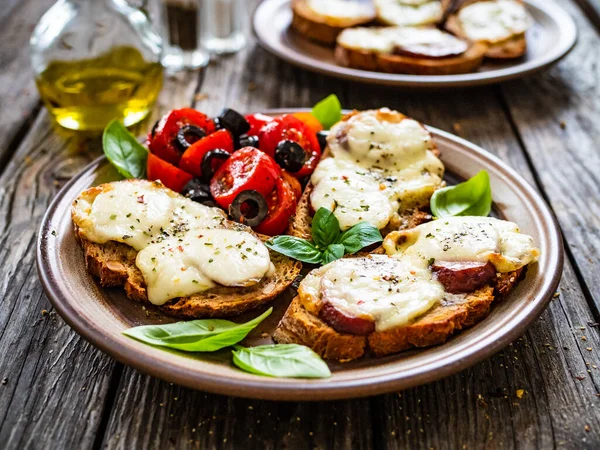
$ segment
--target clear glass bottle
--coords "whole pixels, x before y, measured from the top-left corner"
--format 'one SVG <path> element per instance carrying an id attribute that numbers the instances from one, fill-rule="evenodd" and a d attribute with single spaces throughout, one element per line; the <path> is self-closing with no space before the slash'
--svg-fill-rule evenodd
<path id="1" fill-rule="evenodd" d="M 153 28 L 145 13 L 127 4 L 125 0 L 59 0 L 39 21 L 30 40 L 31 61 L 40 95 L 51 114 L 61 126 L 74 130 L 102 130 L 113 118 L 119 118 L 127 127 L 142 120 L 150 112 L 162 87 L 163 69 L 160 62 L 162 55 L 162 40 Z"/>

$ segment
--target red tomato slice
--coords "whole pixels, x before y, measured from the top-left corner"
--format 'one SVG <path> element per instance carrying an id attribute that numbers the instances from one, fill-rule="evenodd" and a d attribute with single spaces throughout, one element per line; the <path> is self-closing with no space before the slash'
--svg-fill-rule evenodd
<path id="1" fill-rule="evenodd" d="M 193 179 L 193 175 L 187 173 L 173 165 L 161 159 L 149 152 L 147 162 L 147 178 L 152 181 L 159 180 L 167 187 L 179 193 L 181 193 L 186 184 Z"/>
<path id="2" fill-rule="evenodd" d="M 161 118 L 155 130 L 148 135 L 147 142 L 150 151 L 162 159 L 177 166 L 183 153 L 176 144 L 177 133 L 184 125 L 194 125 L 204 130 L 208 136 L 216 129 L 214 123 L 209 117 L 202 113 L 191 108 L 183 108 L 181 109 L 173 110 Z"/>
<path id="3" fill-rule="evenodd" d="M 291 115 L 284 115 L 276 118 L 262 127 L 259 136 L 260 148 L 271 157 L 274 157 L 276 148 L 280 141 L 285 140 L 291 140 L 301 145 L 306 154 L 304 166 L 298 172 L 291 174 L 297 178 L 302 178 L 312 173 L 316 167 L 321 155 L 321 149 L 315 132 L 307 125 L 299 119 Z"/>
<path id="4" fill-rule="evenodd" d="M 210 190 L 216 202 L 223 208 L 227 210 L 237 195 L 244 190 L 256 190 L 266 198 L 273 189 L 280 176 L 281 170 L 272 158 L 256 148 L 247 147 L 234 152 L 216 172 L 210 183 Z"/>
<path id="5" fill-rule="evenodd" d="M 288 181 L 288 183 L 292 189 L 295 195 L 296 201 L 299 201 L 302 195 L 302 188 L 300 182 L 294 177 L 291 174 L 284 170 L 282 170 L 282 176 L 287 183 Z"/>
<path id="6" fill-rule="evenodd" d="M 181 169 L 198 177 L 201 177 L 201 165 L 203 157 L 209 150 L 222 149 L 230 153 L 233 153 L 234 147 L 233 138 L 230 132 L 224 128 L 201 139 L 190 146 L 185 152 L 181 158 L 179 165 Z M 216 169 L 217 165 L 212 168 Z"/>
<path id="7" fill-rule="evenodd" d="M 297 203 L 293 189 L 287 181 L 281 176 L 277 181 L 276 187 L 267 198 L 268 209 L 268 213 L 265 219 L 254 229 L 259 233 L 271 236 L 282 234 L 288 229 L 290 217 L 296 212 Z"/>
<path id="8" fill-rule="evenodd" d="M 245 116 L 245 118 L 250 125 L 250 129 L 247 134 L 253 136 L 258 136 L 261 128 L 267 123 L 272 121 L 273 117 L 265 115 L 260 113 L 252 114 Z"/>

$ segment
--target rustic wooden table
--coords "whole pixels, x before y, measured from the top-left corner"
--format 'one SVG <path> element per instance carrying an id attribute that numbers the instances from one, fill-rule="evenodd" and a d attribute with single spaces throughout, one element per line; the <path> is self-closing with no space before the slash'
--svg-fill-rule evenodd
<path id="1" fill-rule="evenodd" d="M 333 91 L 347 107 L 363 108 L 387 105 L 481 145 L 513 166 L 543 193 L 562 225 L 568 255 L 559 292 L 541 318 L 519 339 L 497 355 L 453 377 L 407 391 L 365 399 L 320 403 L 281 403 L 238 399 L 198 392 L 157 380 L 117 363 L 84 341 L 55 314 L 43 292 L 35 269 L 36 233 L 44 211 L 62 183 L 100 153 L 97 144 L 57 134 L 39 101 L 29 66 L 27 43 L 34 24 L 54 0 L 3 0 L 0 17 L 0 267 L 0 447 L 12 449 L 31 448 L 81 449 L 118 448 L 391 448 L 455 449 L 460 448 L 600 448 L 600 312 L 600 273 L 598 269 L 600 240 L 600 1 L 561 1 L 579 25 L 579 43 L 570 56 L 545 74 L 495 87 L 430 93 L 371 87 L 311 74 L 276 59 L 251 43 L 245 51 L 210 65 L 205 71 L 168 78 L 156 113 L 190 104 L 213 114 L 225 104 L 247 112 L 275 107 L 309 106 Z"/>

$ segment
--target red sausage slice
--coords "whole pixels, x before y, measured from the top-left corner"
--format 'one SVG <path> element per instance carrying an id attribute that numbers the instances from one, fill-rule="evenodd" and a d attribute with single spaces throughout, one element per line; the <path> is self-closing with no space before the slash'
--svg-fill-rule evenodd
<path id="1" fill-rule="evenodd" d="M 435 262 L 431 267 L 436 279 L 442 284 L 447 292 L 452 293 L 469 293 L 474 291 L 483 286 L 496 276 L 496 270 L 494 266 L 491 262 L 484 263 L 482 262 L 446 262 L 442 261 L 440 262 Z"/>
<path id="2" fill-rule="evenodd" d="M 322 307 L 319 313 L 320 318 L 338 332 L 356 335 L 366 335 L 375 331 L 375 323 L 373 319 L 362 317 L 354 317 L 343 312 L 336 308 L 333 304 L 326 302 Z"/>

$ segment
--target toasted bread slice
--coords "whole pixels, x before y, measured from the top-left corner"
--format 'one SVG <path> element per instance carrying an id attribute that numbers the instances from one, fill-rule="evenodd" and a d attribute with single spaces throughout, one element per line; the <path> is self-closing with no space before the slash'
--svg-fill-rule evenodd
<path id="1" fill-rule="evenodd" d="M 191 296 L 173 299 L 157 308 L 170 315 L 188 318 L 233 316 L 258 307 L 273 300 L 291 284 L 300 272 L 302 263 L 277 253 L 269 251 L 270 259 L 276 269 L 261 279 L 257 284 L 245 287 L 236 287 L 218 286 Z M 137 251 L 129 245 L 114 241 L 108 241 L 102 244 L 90 241 L 76 223 L 88 223 L 81 219 L 82 209 L 74 207 L 73 213 L 75 235 L 83 250 L 86 267 L 89 273 L 99 278 L 100 285 L 104 287 L 122 286 L 130 299 L 149 303 L 146 286 L 142 273 L 136 264 Z M 81 204 L 91 205 L 96 196 L 113 188 L 110 183 L 91 188 L 85 191 L 74 201 L 74 205 Z M 225 220 L 221 223 L 223 228 L 231 228 L 253 233 L 250 228 Z M 267 240 L 268 236 L 256 235 L 263 241 Z M 179 195 L 168 191 L 174 196 Z"/>
<path id="2" fill-rule="evenodd" d="M 271 259 L 276 269 L 274 274 L 265 278 L 258 284 L 248 287 L 233 288 L 221 286 L 188 297 L 171 300 L 158 308 L 171 316 L 186 318 L 215 317 L 225 317 L 237 315 L 256 308 L 273 300 L 287 288 L 300 273 L 301 263 L 274 252 L 270 252 Z M 110 241 L 104 244 L 99 244 L 79 238 L 84 253 L 86 268 L 93 275 L 99 278 L 102 287 L 113 287 L 122 286 L 130 299 L 149 304 L 142 274 L 135 264 L 137 253 L 133 248 L 118 242 Z"/>
<path id="3" fill-rule="evenodd" d="M 508 294 L 514 287 L 524 273 L 525 267 L 513 272 L 498 275 L 493 285 L 489 285 L 467 295 L 454 295 L 448 296 L 432 309 L 405 325 L 381 332 L 376 331 L 364 336 L 339 333 L 319 318 L 305 309 L 299 297 L 294 298 L 275 331 L 273 338 L 279 343 L 295 343 L 308 346 L 324 358 L 337 360 L 342 362 L 360 358 L 369 348 L 376 356 L 384 356 L 414 347 L 424 347 L 442 344 L 457 331 L 471 326 L 483 319 L 489 312 L 492 302 Z"/>
<path id="4" fill-rule="evenodd" d="M 527 52 L 527 44 L 525 32 L 520 32 L 509 37 L 498 41 L 480 40 L 479 43 L 483 43 L 489 46 L 484 56 L 491 59 L 514 59 L 522 57 Z M 448 7 L 448 14 L 443 27 L 457 36 L 467 39 L 469 38 L 462 26 L 458 16 L 460 10 L 466 7 L 482 1 L 490 1 L 488 0 L 468 0 L 460 2 L 456 2 Z M 518 0 L 519 4 L 523 2 Z"/>
<path id="5" fill-rule="evenodd" d="M 292 0 L 292 6 L 293 16 L 291 25 L 293 29 L 302 35 L 312 40 L 328 45 L 333 45 L 337 37 L 344 29 L 368 24 L 375 19 L 375 12 L 373 7 L 363 2 L 354 2 L 358 5 L 351 5 L 351 10 L 348 9 L 348 2 L 334 1 L 343 10 L 337 10 L 332 1 L 327 9 L 319 9 L 328 5 L 326 1 L 317 2 L 309 0 Z"/>
<path id="6" fill-rule="evenodd" d="M 483 43 L 466 43 L 466 49 L 463 53 L 442 57 L 431 57 L 407 54 L 396 54 L 392 45 L 366 46 L 367 39 L 362 39 L 357 43 L 355 39 L 350 38 L 350 33 L 363 33 L 367 35 L 373 35 L 376 39 L 378 35 L 396 30 L 401 32 L 402 28 L 393 28 L 385 28 L 357 29 L 347 30 L 338 37 L 334 57 L 337 63 L 343 66 L 365 70 L 418 75 L 445 75 L 467 73 L 475 71 L 481 64 L 488 49 L 487 45 Z"/>

